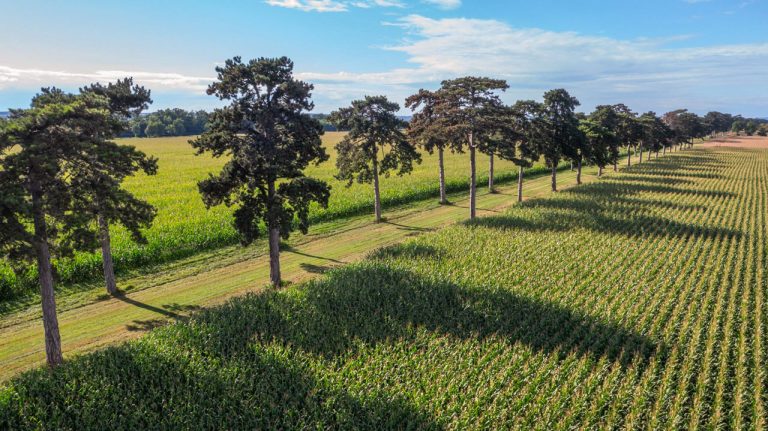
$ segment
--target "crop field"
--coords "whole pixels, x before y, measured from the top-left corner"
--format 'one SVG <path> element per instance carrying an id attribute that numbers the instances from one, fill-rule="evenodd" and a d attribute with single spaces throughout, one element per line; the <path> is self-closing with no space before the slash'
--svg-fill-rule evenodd
<path id="1" fill-rule="evenodd" d="M 118 227 L 114 228 L 113 241 L 114 257 L 118 271 L 182 258 L 199 252 L 237 243 L 237 236 L 231 224 L 231 210 L 223 206 L 206 210 L 197 189 L 197 182 L 211 173 L 217 173 L 223 163 L 223 159 L 214 159 L 209 156 L 196 156 L 188 141 L 190 137 L 123 139 L 121 143 L 133 145 L 148 154 L 159 157 L 159 173 L 155 176 L 140 175 L 126 180 L 126 188 L 158 208 L 158 215 L 153 225 L 146 233 L 148 245 L 138 245 L 132 242 L 126 232 Z M 324 180 L 333 186 L 328 209 L 315 207 L 310 217 L 317 222 L 373 212 L 373 193 L 371 185 L 354 183 L 349 189 L 345 183 L 334 179 L 336 171 L 334 146 L 342 137 L 343 133 L 331 132 L 324 135 L 324 142 L 331 159 L 319 166 L 308 169 L 307 174 Z M 423 163 L 415 167 L 413 174 L 403 177 L 393 176 L 382 179 L 382 201 L 385 208 L 431 197 L 438 196 L 437 169 L 437 155 L 422 154 Z M 101 258 L 99 254 L 81 253 L 72 260 L 57 262 L 57 271 L 64 285 L 98 277 L 101 271 Z M 450 192 L 468 189 L 468 155 L 446 153 L 445 162 L 447 187 Z M 500 183 L 516 176 L 516 170 L 510 162 L 496 160 L 496 181 Z M 4 289 L 15 289 L 18 284 L 9 269 L 0 265 L 0 298 Z M 478 158 L 479 186 L 487 185 L 488 157 L 481 154 Z M 29 274 L 25 283 L 31 287 L 36 281 L 34 274 Z M 531 169 L 541 171 L 541 165 Z"/>
<path id="2" fill-rule="evenodd" d="M 241 297 L 193 316 L 189 321 L 159 328 L 138 340 L 75 358 L 57 369 L 25 373 L 0 390 L 0 427 L 97 428 L 342 429 L 593 429 L 765 429 L 768 389 L 766 203 L 768 192 L 768 150 L 711 147 L 688 150 L 546 198 L 527 201 L 504 212 L 440 230 L 372 253 L 368 258 L 294 287 Z"/>

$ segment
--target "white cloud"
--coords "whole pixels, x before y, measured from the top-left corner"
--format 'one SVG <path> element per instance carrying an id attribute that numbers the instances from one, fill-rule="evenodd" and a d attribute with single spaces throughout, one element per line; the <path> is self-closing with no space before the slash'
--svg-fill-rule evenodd
<path id="1" fill-rule="evenodd" d="M 361 8 L 369 8 L 374 6 L 383 7 L 402 7 L 406 6 L 399 0 L 264 0 L 268 5 L 301 10 L 308 12 L 341 12 L 348 11 L 350 7 Z"/>
<path id="2" fill-rule="evenodd" d="M 32 87 L 37 86 L 48 86 L 53 84 L 59 86 L 81 86 L 96 82 L 104 82 L 113 81 L 125 77 L 133 77 L 136 83 L 152 88 L 159 87 L 163 89 L 202 92 L 206 89 L 208 84 L 214 81 L 214 77 L 201 77 L 189 76 L 177 73 L 164 73 L 140 71 L 129 71 L 109 70 L 85 72 L 55 71 L 51 70 L 14 68 L 0 65 L 0 89 L 4 83 L 12 83 L 16 86 Z"/>
<path id="3" fill-rule="evenodd" d="M 301 73 L 302 78 L 313 82 L 354 87 L 378 87 L 380 93 L 399 93 L 404 85 L 414 90 L 421 86 L 436 87 L 440 80 L 466 75 L 486 75 L 507 79 L 511 86 L 508 97 L 515 98 L 539 97 L 545 89 L 560 87 L 567 88 L 583 101 L 587 109 L 597 103 L 630 102 L 635 99 L 641 105 L 638 109 L 671 109 L 677 105 L 705 109 L 714 102 L 714 95 L 722 96 L 722 104 L 757 94 L 768 94 L 764 78 L 768 65 L 768 43 L 717 46 L 694 48 L 670 48 L 669 42 L 680 41 L 680 37 L 662 40 L 646 39 L 622 40 L 573 32 L 555 32 L 532 28 L 514 28 L 501 21 L 459 18 L 434 19 L 412 14 L 394 23 L 402 27 L 408 37 L 400 44 L 385 49 L 404 53 L 413 66 L 372 73 L 352 73 L 340 71 L 329 73 Z M 768 95 L 761 98 L 768 106 Z"/>
<path id="4" fill-rule="evenodd" d="M 462 2 L 461 0 L 421 0 L 425 3 L 431 4 L 436 6 L 442 9 L 455 9 L 461 6 Z"/>

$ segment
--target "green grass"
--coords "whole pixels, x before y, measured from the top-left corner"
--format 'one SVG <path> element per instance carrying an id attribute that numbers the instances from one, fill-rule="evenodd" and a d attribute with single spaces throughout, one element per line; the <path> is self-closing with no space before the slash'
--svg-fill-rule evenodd
<path id="1" fill-rule="evenodd" d="M 683 152 L 547 198 L 531 200 L 504 213 L 457 225 L 373 253 L 364 261 L 328 272 L 321 278 L 283 290 L 252 294 L 196 314 L 189 320 L 158 329 L 139 340 L 78 357 L 53 372 L 39 369 L 14 379 L 0 394 L 0 428 L 113 429 L 149 428 L 300 429 L 570 429 L 574 428 L 685 429 L 766 429 L 766 287 L 766 197 L 768 193 L 768 152 L 731 149 L 699 149 Z"/>
<path id="2" fill-rule="evenodd" d="M 158 208 L 158 215 L 152 227 L 146 231 L 148 245 L 134 244 L 126 232 L 118 227 L 113 230 L 113 245 L 115 264 L 118 273 L 128 270 L 184 258 L 204 251 L 235 244 L 239 241 L 231 223 L 231 210 L 223 206 L 206 210 L 197 190 L 197 182 L 209 174 L 218 172 L 223 163 L 223 159 L 214 159 L 208 156 L 196 156 L 188 143 L 189 137 L 124 139 L 120 143 L 130 144 L 159 159 L 159 173 L 155 176 L 140 175 L 126 180 L 126 188 Z M 328 209 L 314 207 L 311 212 L 312 222 L 319 222 L 372 213 L 373 199 L 372 185 L 355 183 L 351 187 L 333 178 L 336 172 L 334 146 L 344 134 L 331 132 L 324 135 L 324 142 L 331 156 L 329 161 L 307 170 L 307 174 L 327 181 L 333 188 Z M 394 176 L 382 179 L 382 201 L 385 209 L 437 196 L 437 155 L 423 154 L 423 163 L 415 168 L 413 174 L 402 177 Z M 80 253 L 74 259 L 55 262 L 56 269 L 62 284 L 67 285 L 101 277 L 101 257 L 99 253 Z M 449 154 L 445 158 L 447 188 L 449 192 L 463 191 L 468 188 L 467 175 L 468 163 L 466 154 Z M 23 289 L 33 292 L 36 285 L 35 272 L 31 269 L 17 279 L 6 266 L 0 265 L 0 298 L 13 296 Z M 513 178 L 517 172 L 510 162 L 496 161 L 496 182 L 502 183 Z M 481 155 L 478 160 L 480 185 L 487 184 L 488 165 L 487 156 Z M 543 171 L 541 165 L 531 169 L 534 174 Z"/>

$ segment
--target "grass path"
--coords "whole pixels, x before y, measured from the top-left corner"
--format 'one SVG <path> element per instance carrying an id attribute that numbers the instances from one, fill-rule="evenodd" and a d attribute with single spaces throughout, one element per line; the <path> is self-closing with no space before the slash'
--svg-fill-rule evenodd
<path id="1" fill-rule="evenodd" d="M 198 308 L 220 303 L 232 296 L 262 289 L 268 283 L 269 266 L 262 247 L 231 251 L 219 260 L 216 253 L 207 255 L 218 263 L 198 258 L 189 260 L 186 267 L 175 266 L 172 273 L 166 276 L 145 275 L 122 280 L 120 285 L 129 286 L 156 281 L 148 287 L 134 290 L 119 298 L 89 297 L 60 307 L 59 321 L 65 358 L 138 336 L 146 331 L 172 319 L 182 319 Z M 387 222 L 376 225 L 358 218 L 344 223 L 317 226 L 306 236 L 298 236 L 281 255 L 282 273 L 286 281 L 296 283 L 317 275 L 330 267 L 358 260 L 374 249 L 401 241 L 407 237 L 433 230 L 466 219 L 466 194 L 452 196 L 456 205 L 438 206 L 431 201 L 419 203 L 389 214 Z M 43 331 L 36 304 L 24 311 L 0 317 L 0 381 L 44 362 Z M 478 215 L 487 215 L 512 205 L 515 200 L 516 184 L 497 188 L 499 193 L 479 195 Z M 524 195 L 528 198 L 549 195 L 549 176 L 544 176 L 525 182 Z M 558 173 L 559 188 L 566 188 L 575 184 L 575 173 L 566 171 Z M 586 168 L 583 177 L 585 183 L 596 180 L 595 169 Z"/>

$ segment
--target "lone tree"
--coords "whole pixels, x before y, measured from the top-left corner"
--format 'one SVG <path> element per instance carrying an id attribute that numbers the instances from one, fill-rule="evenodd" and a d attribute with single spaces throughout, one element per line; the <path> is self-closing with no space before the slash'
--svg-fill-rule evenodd
<path id="1" fill-rule="evenodd" d="M 506 81 L 482 77 L 464 77 L 456 79 L 443 81 L 440 88 L 437 92 L 438 104 L 438 115 L 442 117 L 445 133 L 454 141 L 460 141 L 469 149 L 470 165 L 470 220 L 476 217 L 477 188 L 476 167 L 476 151 L 488 152 L 487 147 L 493 138 L 502 128 L 504 108 L 497 92 L 506 90 L 508 86 Z"/>
<path id="2" fill-rule="evenodd" d="M 498 143 L 490 146 L 501 159 L 510 161 L 518 167 L 517 201 L 521 202 L 523 198 L 523 179 L 524 169 L 532 166 L 540 158 L 540 149 L 543 143 L 542 132 L 542 105 L 534 101 L 528 100 L 517 102 L 506 110 L 507 114 L 503 122 L 504 126 L 496 137 Z"/>
<path id="3" fill-rule="evenodd" d="M 70 256 L 73 251 L 93 249 L 91 222 L 92 218 L 77 207 L 76 198 L 88 192 L 79 180 L 80 173 L 95 165 L 100 147 L 93 140 L 93 132 L 109 128 L 113 121 L 106 98 L 93 94 L 72 95 L 50 87 L 45 89 L 32 100 L 31 108 L 11 111 L 10 118 L 0 124 L 0 251 L 14 262 L 35 260 L 39 277 L 47 362 L 51 366 L 57 366 L 63 361 L 54 290 L 54 276 L 51 260 L 52 250 L 58 256 Z"/>
<path id="4" fill-rule="evenodd" d="M 207 93 L 231 102 L 228 106 L 216 110 L 212 113 L 209 129 L 190 143 L 201 154 L 209 151 L 214 157 L 226 156 L 230 158 L 217 176 L 211 175 L 197 185 L 207 208 L 223 204 L 237 207 L 233 214 L 234 226 L 240 235 L 242 244 L 248 245 L 257 238 L 262 224 L 266 226 L 269 238 L 270 278 L 273 286 L 278 287 L 281 281 L 279 255 L 280 238 L 287 239 L 297 223 L 300 231 L 306 233 L 309 225 L 309 208 L 312 201 L 326 207 L 331 189 L 325 182 L 304 176 L 303 170 L 312 163 L 318 164 L 329 159 L 321 143 L 322 125 L 308 114 L 314 107 L 311 98 L 312 85 L 293 78 L 293 62 L 285 57 L 271 59 L 261 58 L 243 63 L 240 57 L 235 57 L 216 69 L 218 80 L 209 86 Z"/>
<path id="5" fill-rule="evenodd" d="M 438 97 L 435 92 L 422 89 L 417 93 L 406 98 L 406 106 L 413 111 L 421 110 L 414 113 L 408 125 L 407 136 L 412 142 L 420 146 L 431 155 L 437 150 L 438 158 L 440 204 L 448 204 L 445 181 L 444 154 L 446 149 L 456 152 L 462 152 L 462 140 L 453 140 L 446 136 L 443 119 L 439 116 Z"/>
<path id="6" fill-rule="evenodd" d="M 347 135 L 335 147 L 338 155 L 336 162 L 338 170 L 337 179 L 347 181 L 349 187 L 354 181 L 361 183 L 373 183 L 374 191 L 374 210 L 376 223 L 382 222 L 379 175 L 388 176 L 391 171 L 396 171 L 398 175 L 405 175 L 412 171 L 414 163 L 421 163 L 421 158 L 415 148 L 406 138 L 404 131 L 406 123 L 395 115 L 400 109 L 398 104 L 390 101 L 384 96 L 367 96 L 363 99 L 353 101 L 349 107 L 342 108 L 331 113 L 328 120 L 340 130 L 348 131 Z M 383 155 L 379 160 L 379 150 Z"/>
<path id="7" fill-rule="evenodd" d="M 581 138 L 578 128 L 578 120 L 575 113 L 575 108 L 581 104 L 564 89 L 556 89 L 545 92 L 543 105 L 544 111 L 546 140 L 542 150 L 546 165 L 551 169 L 551 190 L 557 192 L 557 182 L 556 178 L 558 164 L 565 153 L 573 153 L 573 146 L 577 144 Z"/>
<path id="8" fill-rule="evenodd" d="M 157 171 L 157 160 L 128 145 L 120 145 L 109 141 L 129 128 L 128 120 L 133 116 L 137 116 L 151 103 L 150 92 L 142 87 L 135 85 L 130 77 L 107 85 L 95 84 L 82 89 L 80 93 L 89 93 L 106 98 L 112 120 L 104 130 L 94 130 L 91 137 L 94 145 L 94 153 L 90 163 L 73 167 L 79 171 L 73 177 L 78 184 L 78 188 L 87 192 L 75 196 L 75 202 L 79 210 L 92 214 L 97 221 L 99 242 L 101 246 L 106 289 L 109 294 L 115 295 L 117 291 L 111 247 L 110 223 L 116 222 L 124 226 L 136 242 L 147 243 L 140 229 L 150 226 L 156 214 L 156 210 L 150 204 L 137 198 L 122 187 L 123 180 L 139 171 L 153 176 Z"/>

